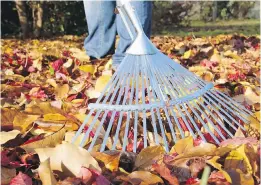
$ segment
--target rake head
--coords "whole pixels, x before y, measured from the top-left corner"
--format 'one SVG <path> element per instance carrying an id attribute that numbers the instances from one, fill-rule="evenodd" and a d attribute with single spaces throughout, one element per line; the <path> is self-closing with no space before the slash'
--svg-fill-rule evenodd
<path id="1" fill-rule="evenodd" d="M 99 150 L 103 151 L 107 148 L 112 149 L 137 151 L 148 146 L 155 145 L 162 145 L 167 152 L 176 141 L 189 135 L 195 138 L 200 138 L 204 141 L 211 141 L 218 144 L 223 140 L 233 136 L 238 128 L 245 130 L 244 124 L 249 124 L 248 118 L 252 113 L 243 106 L 239 104 L 226 95 L 214 89 L 212 83 L 207 83 L 156 49 L 143 32 L 135 13 L 129 3 L 125 3 L 120 9 L 120 13 L 128 28 L 129 20 L 136 31 L 134 33 L 129 26 L 130 35 L 136 35 L 133 43 L 128 50 L 126 56 L 117 70 L 101 94 L 96 103 L 89 105 L 89 112 L 84 122 L 77 132 L 72 142 L 79 143 L 80 146 L 85 146 L 91 151 L 95 145 L 99 146 Z"/>

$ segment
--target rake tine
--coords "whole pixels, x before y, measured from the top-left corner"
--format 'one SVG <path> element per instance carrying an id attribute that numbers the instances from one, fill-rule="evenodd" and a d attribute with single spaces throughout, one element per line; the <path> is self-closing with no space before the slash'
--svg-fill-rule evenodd
<path id="1" fill-rule="evenodd" d="M 207 130 L 208 130 L 208 131 L 214 140 L 218 143 L 220 143 L 213 133 L 212 133 L 207 125 L 202 119 L 200 115 L 198 115 L 197 111 L 194 110 L 193 106 L 190 106 L 190 102 L 187 102 L 187 104 L 192 111 L 197 117 L 201 122 L 203 127 Z M 177 83 L 175 82 L 177 87 L 178 87 L 179 87 Z M 202 114 L 202 111 L 198 108 L 198 109 Z M 195 104 L 197 107 L 198 107 L 197 104 Z M 178 76 L 177 81 L 179 78 Z M 178 82 L 182 83 L 181 81 Z M 181 91 L 179 90 L 178 90 L 179 92 Z M 180 88 L 178 88 L 176 88 L 178 89 Z M 207 117 L 206 115 L 205 117 Z"/>
<path id="2" fill-rule="evenodd" d="M 151 108 L 150 111 L 151 112 L 152 124 L 154 132 L 155 142 L 158 145 L 159 144 L 159 140 L 158 135 L 156 124 L 154 113 L 154 108 Z M 152 79 L 150 74 L 148 70 L 148 72 L 146 71 L 151 68 L 150 67 L 148 64 L 147 56 L 144 61 L 144 65 L 146 66 L 145 74 L 148 78 L 148 74 L 150 75 L 149 78 L 150 79 Z M 152 91 L 153 98 L 152 99 L 150 92 L 149 95 L 149 102 L 151 103 L 154 97 L 154 101 L 156 101 L 156 97 L 155 93 L 156 94 L 153 87 L 151 87 L 151 91 Z M 148 84 L 149 84 L 147 78 L 146 79 L 146 88 L 149 89 Z"/>
<path id="3" fill-rule="evenodd" d="M 183 113 L 182 114 L 182 109 L 181 111 L 179 106 L 177 106 L 175 107 L 179 110 L 178 111 L 182 118 L 185 124 L 189 131 L 192 135 L 193 138 L 196 138 L 195 134 L 193 133 L 192 129 L 186 119 Z M 176 97 L 178 97 L 177 93 L 174 91 L 173 92 L 174 93 Z M 171 94 L 173 93 L 170 94 L 173 99 L 174 99 L 173 95 Z M 161 76 L 163 75 L 158 74 L 158 76 L 162 77 Z M 185 109 L 183 105 L 181 103 L 181 106 Z M 166 81 L 169 85 L 169 82 L 165 80 L 165 83 Z M 160 66 L 158 66 L 158 69 L 160 69 Z M 171 90 L 169 89 L 170 92 L 172 92 Z M 163 72 L 162 74 L 164 74 Z"/>
<path id="4" fill-rule="evenodd" d="M 143 72 L 145 71 L 142 71 L 146 69 L 143 64 L 143 62 L 141 62 L 141 82 L 142 92 L 141 90 L 142 94 L 142 104 L 146 104 L 145 99 L 145 93 L 144 82 L 142 77 L 148 78 L 146 77 L 148 76 L 144 76 Z M 142 111 L 143 119 L 143 130 L 144 142 L 143 140 L 144 144 L 144 148 L 148 147 L 147 146 L 147 133 L 146 118 L 146 114 L 145 110 Z M 148 92 L 148 89 L 147 90 Z"/>
<path id="5" fill-rule="evenodd" d="M 135 119 L 134 124 L 134 135 L 133 152 L 136 153 L 137 145 L 137 138 L 138 132 L 137 134 L 138 130 L 137 131 L 138 123 L 138 112 L 139 111 L 135 110 L 135 114 L 134 119 Z M 136 85 L 135 100 L 135 104 L 137 105 L 139 104 L 138 100 L 139 102 L 139 72 L 140 74 L 139 67 L 139 59 L 136 63 L 136 73 L 137 71 L 136 78 Z M 134 84 L 133 85 L 134 87 Z"/>
<path id="6" fill-rule="evenodd" d="M 116 111 L 113 111 L 113 113 L 110 120 L 107 130 L 105 134 L 103 142 L 100 149 L 100 152 L 104 151 L 107 141 L 110 131 L 112 127 L 113 123 L 116 113 Z M 122 85 L 122 88 L 121 86 L 120 91 L 116 101 L 116 105 L 118 105 L 120 101 L 122 94 L 123 96 L 123 91 L 129 80 L 130 78 L 129 71 L 130 70 L 126 71 L 126 75 L 127 73 L 128 77 L 126 77 L 126 80 L 124 80 L 124 85 Z M 131 65 L 129 69 L 131 70 L 133 65 Z M 127 94 L 126 91 L 125 94 Z"/>
<path id="7" fill-rule="evenodd" d="M 189 119 L 193 125 L 196 129 L 198 133 L 205 142 L 205 139 L 203 135 L 199 129 L 195 122 L 191 117 L 186 108 L 187 107 L 184 107 L 183 103 L 182 106 L 186 113 L 189 118 Z M 172 85 L 171 85 L 170 80 L 168 76 L 165 76 L 164 81 L 166 85 L 166 81 L 168 85 L 169 84 L 170 86 L 167 86 L 169 92 L 170 90 L 171 92 L 170 87 L 172 86 L 172 88 L 174 88 L 173 85 Z M 164 76 L 159 74 L 163 72 L 161 71 L 160 71 L 158 76 L 162 76 L 160 77 Z M 160 70 L 160 68 L 158 65 L 158 69 Z M 179 90 L 177 91 L 180 93 L 181 93 Z M 176 96 L 175 90 L 174 93 Z M 165 70 L 168 71 L 168 69 Z"/>
<path id="8" fill-rule="evenodd" d="M 99 116 L 102 111 L 98 111 L 98 114 L 97 112 L 94 118 L 90 124 L 90 125 L 87 130 L 80 144 L 80 145 L 82 148 L 84 144 L 86 139 L 88 138 L 91 131 Z M 117 76 L 117 80 L 114 81 L 112 83 L 110 87 L 109 91 L 106 96 L 102 103 L 106 103 L 109 97 L 109 96 L 114 88 L 113 88 L 116 84 L 116 82 L 119 86 L 119 82 L 118 79 L 120 79 L 120 77 L 123 77 L 121 76 L 125 74 L 122 72 Z M 104 91 L 102 92 L 103 96 L 106 91 L 106 89 L 104 89 Z M 101 101 L 99 99 L 101 99 L 102 96 L 100 96 L 98 100 L 97 101 L 97 102 Z M 110 84 L 106 85 L 109 86 L 109 85 Z"/>
<path id="9" fill-rule="evenodd" d="M 225 140 L 226 139 L 221 132 L 214 124 L 209 118 L 204 111 L 202 111 L 198 105 L 194 102 L 192 102 L 197 108 L 201 113 L 201 114 L 205 115 L 204 116 L 211 125 L 218 133 L 222 138 L 223 139 Z M 207 128 L 209 128 L 208 126 Z"/>
<path id="10" fill-rule="evenodd" d="M 230 115 L 220 106 L 215 102 L 211 99 L 213 98 L 223 105 L 225 107 L 232 113 L 235 111 L 231 110 L 232 109 L 228 107 L 230 106 L 226 106 L 230 104 L 227 104 L 227 105 L 218 100 L 217 97 L 213 96 L 211 93 L 207 92 L 206 92 L 205 96 L 208 97 L 209 101 L 210 101 L 214 104 L 227 116 L 238 125 L 241 129 L 245 130 L 245 128 L 237 121 Z M 231 126 L 232 125 L 228 120 L 228 124 Z M 246 121 L 245 119 L 240 116 L 239 117 Z"/>
<path id="11" fill-rule="evenodd" d="M 127 116 L 127 120 L 125 128 L 125 132 L 123 142 L 123 151 L 125 151 L 127 144 L 128 141 L 127 140 L 129 126 L 130 116 L 130 111 L 129 111 Z M 129 100 L 129 105 L 131 105 L 133 100 L 134 92 L 134 76 L 136 76 L 137 75 L 136 68 L 134 68 L 134 71 L 132 76 L 131 74 L 132 78 L 132 83 L 131 92 L 131 96 Z M 136 64 L 136 61 L 132 61 L 135 62 Z"/>

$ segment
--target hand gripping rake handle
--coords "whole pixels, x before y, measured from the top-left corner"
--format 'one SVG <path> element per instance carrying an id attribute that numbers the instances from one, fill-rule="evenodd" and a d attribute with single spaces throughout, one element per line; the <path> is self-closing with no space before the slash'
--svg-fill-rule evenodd
<path id="1" fill-rule="evenodd" d="M 143 30 L 142 25 L 137 15 L 135 10 L 131 5 L 129 1 L 130 0 L 122 0 L 121 3 L 122 5 L 117 7 L 124 23 L 133 41 L 132 45 L 129 47 L 126 53 L 134 55 L 145 55 L 150 54 L 148 55 L 154 54 L 158 52 L 158 50 L 151 42 L 145 34 Z"/>

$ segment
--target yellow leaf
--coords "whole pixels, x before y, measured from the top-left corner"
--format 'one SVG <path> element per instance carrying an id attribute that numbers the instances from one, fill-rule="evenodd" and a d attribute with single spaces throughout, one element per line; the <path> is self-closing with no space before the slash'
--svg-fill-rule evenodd
<path id="1" fill-rule="evenodd" d="M 226 158 L 224 164 L 224 168 L 227 169 L 237 169 L 237 168 L 241 169 L 244 173 L 248 173 L 252 174 L 252 167 L 248 158 L 246 155 L 246 145 L 242 145 L 237 148 L 231 151 L 227 157 Z"/>
<path id="2" fill-rule="evenodd" d="M 111 78 L 111 76 L 109 75 L 104 75 L 100 77 L 99 77 L 96 82 L 95 87 L 95 91 L 99 92 L 103 91 L 105 87 Z"/>
<path id="3" fill-rule="evenodd" d="M 84 167 L 94 169 L 100 172 L 101 172 L 101 168 L 99 167 L 98 163 L 90 154 L 86 149 L 76 146 L 70 143 L 64 143 L 59 145 L 58 145 L 54 148 L 41 148 L 35 149 L 36 152 L 39 156 L 41 162 L 45 161 L 46 159 L 50 158 L 50 162 L 51 170 L 57 170 L 63 172 L 64 175 L 72 175 L 77 176 L 79 173 L 81 168 Z"/>
<path id="4" fill-rule="evenodd" d="M 51 113 L 43 115 L 43 121 L 63 121 L 68 119 L 66 117 L 62 115 L 57 113 L 53 114 L 54 113 Z"/>
<path id="5" fill-rule="evenodd" d="M 95 70 L 95 66 L 93 65 L 81 65 L 83 66 L 79 66 L 79 69 L 82 71 L 87 72 L 93 74 Z"/>
<path id="6" fill-rule="evenodd" d="M 212 158 L 207 160 L 208 165 L 209 164 L 223 173 L 224 176 L 229 183 L 233 182 L 232 181 L 230 177 L 227 172 L 222 169 L 222 165 L 217 162 L 217 160 L 221 157 L 217 156 L 215 156 Z"/>
<path id="7" fill-rule="evenodd" d="M 41 181 L 43 185 L 56 185 L 57 183 L 57 182 L 54 176 L 50 166 L 50 158 L 49 158 L 43 162 L 41 162 L 39 167 L 38 169 L 38 173 L 40 177 Z"/>
<path id="8" fill-rule="evenodd" d="M 183 139 L 178 140 L 174 146 L 172 148 L 170 152 L 171 154 L 177 152 L 175 153 L 181 154 L 183 153 L 188 149 L 193 147 L 193 137 L 191 136 L 189 137 L 187 137 Z"/>
<path id="9" fill-rule="evenodd" d="M 189 50 L 185 52 L 183 56 L 184 59 L 189 59 L 192 53 L 192 50 Z"/>
<path id="10" fill-rule="evenodd" d="M 19 115 L 15 116 L 13 123 L 14 127 L 15 128 L 21 131 L 21 133 L 22 133 L 26 132 L 29 126 L 35 121 L 39 118 L 39 115 L 35 115 L 21 114 L 17 114 Z"/>
<path id="11" fill-rule="evenodd" d="M 158 176 L 146 171 L 136 171 L 132 172 L 132 173 L 128 175 L 129 181 L 133 184 L 145 184 L 143 185 L 147 184 L 150 185 L 154 184 L 163 183 L 163 180 L 159 177 Z"/>
<path id="12" fill-rule="evenodd" d="M 242 58 L 238 55 L 235 53 L 234 54 L 231 50 L 227 50 L 229 51 L 224 52 L 224 56 L 230 57 L 236 60 L 241 61 L 242 61 Z"/>
<path id="13" fill-rule="evenodd" d="M 254 128 L 257 129 L 258 132 L 260 132 L 260 111 L 256 112 L 255 112 L 253 116 L 249 116 L 248 119 L 250 121 L 249 125 L 247 124 L 244 125 L 246 129 L 248 129 L 247 127 L 249 126 Z"/>
<path id="14" fill-rule="evenodd" d="M 93 157 L 98 160 L 102 161 L 105 165 L 106 168 L 112 171 L 117 171 L 118 169 L 120 156 L 120 152 L 116 152 L 115 154 L 111 155 L 99 152 L 96 152 L 92 154 Z"/>
<path id="15" fill-rule="evenodd" d="M 154 160 L 158 160 L 163 157 L 164 152 L 165 154 L 165 149 L 161 146 L 151 146 L 142 150 L 138 155 L 135 162 L 135 167 L 141 169 L 145 169 L 151 167 L 151 164 L 152 166 Z"/>
<path id="16" fill-rule="evenodd" d="M 64 84 L 62 85 L 57 85 L 55 89 L 55 94 L 56 98 L 63 99 L 67 97 L 68 95 L 69 90 L 69 86 L 68 84 Z"/>
<path id="17" fill-rule="evenodd" d="M 21 132 L 17 130 L 11 130 L 13 131 L 6 132 L 2 131 L 1 133 L 0 131 L 0 143 L 1 145 L 12 139 L 13 139 Z"/>
<path id="18" fill-rule="evenodd" d="M 58 144 L 60 144 L 63 140 L 65 133 L 66 130 L 65 127 L 63 127 L 57 132 L 53 133 L 53 134 L 48 136 L 41 140 L 40 140 L 30 143 L 23 145 L 21 145 L 21 148 L 25 149 L 27 152 L 34 151 L 34 149 L 39 148 L 54 147 Z"/>
<path id="19" fill-rule="evenodd" d="M 187 150 L 183 153 L 177 156 L 176 156 L 174 160 L 176 160 L 184 158 L 197 157 L 208 156 L 212 156 L 216 150 L 216 146 L 212 144 L 208 143 L 201 143 L 199 146 L 193 147 Z"/>

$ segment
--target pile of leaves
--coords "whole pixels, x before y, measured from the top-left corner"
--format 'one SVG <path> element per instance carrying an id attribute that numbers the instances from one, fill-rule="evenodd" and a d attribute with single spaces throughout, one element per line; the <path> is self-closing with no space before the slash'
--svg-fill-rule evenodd
<path id="1" fill-rule="evenodd" d="M 112 74 L 110 56 L 101 60 L 90 60 L 82 47 L 83 37 L 65 36 L 51 40 L 2 40 L 1 74 L 1 148 L 2 184 L 18 184 L 22 185 L 41 184 L 47 185 L 58 184 L 95 184 L 99 185 L 114 184 L 177 184 L 195 185 L 200 183 L 204 169 L 208 166 L 212 169 L 207 183 L 216 185 L 223 184 L 260 184 L 260 152 L 259 143 L 260 135 L 259 124 L 256 119 L 251 119 L 250 128 L 245 132 L 239 129 L 235 134 L 235 138 L 224 141 L 219 145 L 204 142 L 200 139 L 194 139 L 190 136 L 175 143 L 167 154 L 162 146 L 150 146 L 144 150 L 142 144 L 138 153 L 132 153 L 129 145 L 125 153 L 118 150 L 109 150 L 107 145 L 105 152 L 99 152 L 100 143 L 96 144 L 91 152 L 86 151 L 91 141 L 86 141 L 84 149 L 72 144 L 70 141 L 88 113 L 88 104 L 96 101 Z M 256 36 L 248 37 L 240 35 L 220 35 L 215 37 L 200 38 L 186 37 L 153 37 L 152 40 L 157 47 L 171 58 L 207 81 L 213 82 L 216 88 L 232 97 L 254 113 L 257 119 L 260 119 L 260 89 L 260 38 Z"/>

